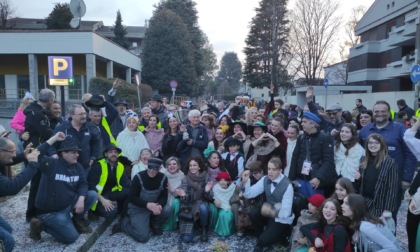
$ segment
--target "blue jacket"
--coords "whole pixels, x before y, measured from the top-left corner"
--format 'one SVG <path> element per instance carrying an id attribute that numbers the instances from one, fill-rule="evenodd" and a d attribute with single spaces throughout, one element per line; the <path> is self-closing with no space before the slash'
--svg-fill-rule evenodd
<path id="1" fill-rule="evenodd" d="M 361 145 L 365 148 L 365 142 L 368 136 L 373 133 L 377 133 L 383 136 L 388 146 L 388 150 L 389 156 L 395 160 L 398 165 L 399 171 L 399 180 L 405 181 L 411 183 L 413 178 L 416 167 L 416 163 L 417 161 L 415 157 L 404 142 L 403 137 L 407 126 L 397 122 L 391 121 L 383 128 L 379 129 L 376 127 L 376 123 L 371 123 L 362 128 L 359 133 L 359 137 Z"/>
<path id="2" fill-rule="evenodd" d="M 59 211 L 65 208 L 79 196 L 86 196 L 88 191 L 88 185 L 84 169 L 79 163 L 73 164 L 68 164 L 61 156 L 58 160 L 50 157 L 41 157 L 39 160 L 39 168 L 42 174 L 35 202 L 36 211 L 39 214 L 54 212 Z M 41 153 L 44 153 L 45 144 L 39 147 Z"/>
<path id="3" fill-rule="evenodd" d="M 70 136 L 77 142 L 78 146 L 81 150 L 79 153 L 78 161 L 85 169 L 89 167 L 89 163 L 92 159 L 94 161 L 100 157 L 101 157 L 100 148 L 100 133 L 98 129 L 94 126 L 87 122 L 81 127 L 79 131 L 73 128 L 70 121 L 66 121 L 56 127 L 54 131 L 53 135 L 58 132 L 63 132 L 67 137 Z M 51 146 L 50 151 L 50 155 L 57 154 L 57 150 L 59 146 L 58 143 Z"/>

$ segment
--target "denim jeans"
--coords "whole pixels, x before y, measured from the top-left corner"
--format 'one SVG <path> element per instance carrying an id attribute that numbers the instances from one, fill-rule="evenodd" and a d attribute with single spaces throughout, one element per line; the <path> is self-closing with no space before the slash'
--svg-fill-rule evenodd
<path id="1" fill-rule="evenodd" d="M 44 227 L 44 231 L 48 233 L 61 242 L 66 244 L 70 244 L 75 242 L 79 235 L 75 228 L 70 215 L 77 201 L 78 197 L 76 197 L 72 203 L 67 207 L 57 212 L 53 212 L 39 215 L 38 218 L 42 220 Z M 87 195 L 84 201 L 84 212 L 79 214 L 74 214 L 74 218 L 81 218 L 91 207 L 97 199 L 97 191 L 88 191 Z"/>
<path id="2" fill-rule="evenodd" d="M 2 242 L 5 248 L 5 251 L 8 252 L 13 250 L 15 243 L 15 241 L 12 235 L 12 228 L 8 222 L 1 217 L 0 218 L 0 239 Z"/>

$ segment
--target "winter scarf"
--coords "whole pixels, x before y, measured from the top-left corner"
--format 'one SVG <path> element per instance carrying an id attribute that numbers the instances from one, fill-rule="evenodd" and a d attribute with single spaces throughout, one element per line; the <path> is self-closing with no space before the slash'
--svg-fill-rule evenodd
<path id="1" fill-rule="evenodd" d="M 185 176 L 184 173 L 179 170 L 175 173 L 173 174 L 166 170 L 165 169 L 163 173 L 167 176 L 169 185 L 171 189 L 171 191 L 172 192 L 168 193 L 168 199 L 167 203 L 170 207 L 171 206 L 174 199 L 175 198 L 172 193 L 177 189 L 181 187 L 182 181 L 183 180 Z"/>
<path id="2" fill-rule="evenodd" d="M 196 174 L 191 174 L 189 171 L 186 177 L 186 178 L 188 185 L 190 188 L 191 201 L 194 202 L 202 199 L 203 193 L 204 188 L 207 181 L 207 173 L 205 172 L 200 172 Z"/>

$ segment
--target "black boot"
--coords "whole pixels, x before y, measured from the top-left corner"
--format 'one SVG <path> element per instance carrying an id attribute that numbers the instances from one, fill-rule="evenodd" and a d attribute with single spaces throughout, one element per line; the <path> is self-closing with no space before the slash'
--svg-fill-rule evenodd
<path id="1" fill-rule="evenodd" d="M 202 231 L 200 239 L 201 242 L 208 242 L 208 234 L 207 227 L 202 227 Z"/>

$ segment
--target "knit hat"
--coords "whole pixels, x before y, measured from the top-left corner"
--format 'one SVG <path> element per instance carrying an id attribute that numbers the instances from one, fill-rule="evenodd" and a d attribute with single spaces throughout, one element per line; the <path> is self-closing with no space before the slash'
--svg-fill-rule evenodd
<path id="1" fill-rule="evenodd" d="M 217 175 L 216 180 L 217 181 L 221 181 L 219 180 L 223 179 L 227 181 L 230 182 L 231 180 L 229 173 L 225 172 L 221 172 Z M 149 161 L 150 163 L 150 160 Z"/>
<path id="2" fill-rule="evenodd" d="M 30 92 L 26 91 L 25 93 L 25 97 L 24 95 L 23 99 L 30 99 L 34 100 L 34 98 L 32 94 Z"/>
<path id="3" fill-rule="evenodd" d="M 316 115 L 311 112 L 307 111 L 306 111 L 303 113 L 303 117 L 306 118 L 307 118 L 319 124 L 321 121 L 321 119 Z"/>
<path id="4" fill-rule="evenodd" d="M 315 194 L 310 197 L 308 197 L 308 201 L 313 205 L 318 208 L 322 205 L 325 200 L 325 197 L 323 195 L 319 194 Z"/>
<path id="5" fill-rule="evenodd" d="M 155 158 L 150 158 L 148 161 L 148 169 L 157 170 L 162 166 L 163 162 L 161 159 Z"/>

